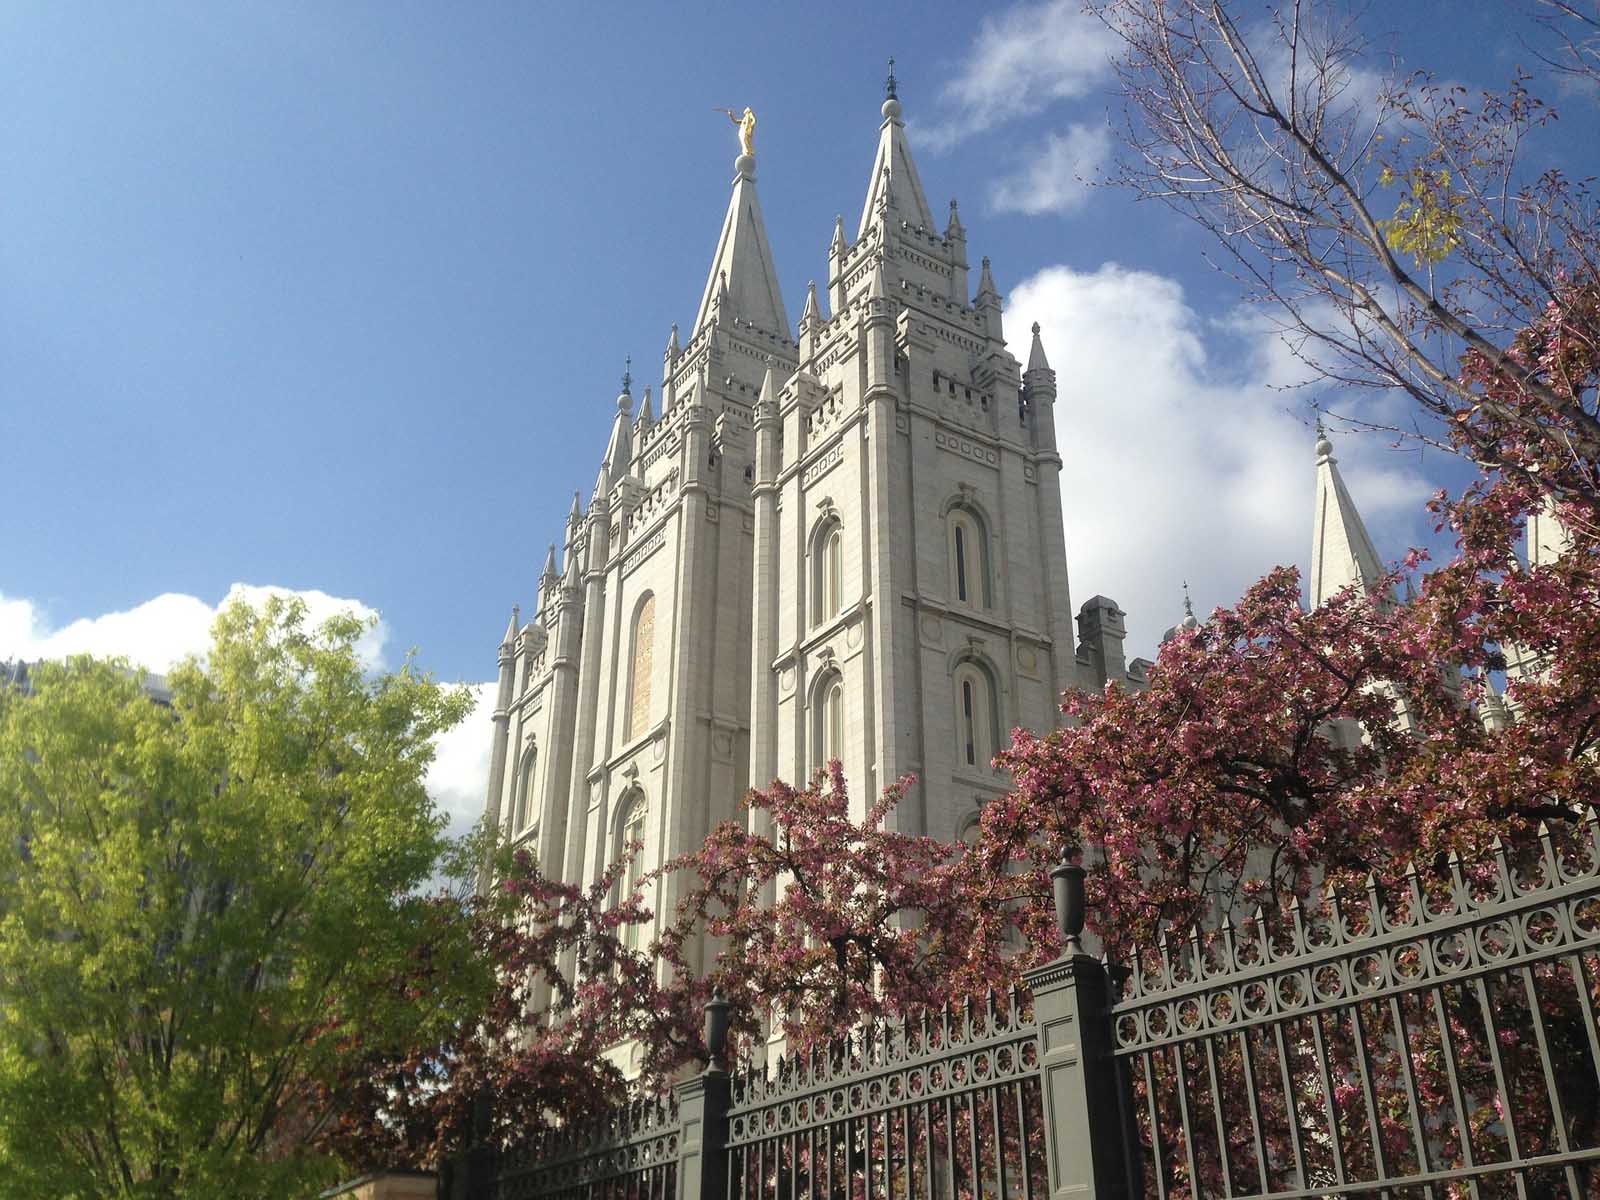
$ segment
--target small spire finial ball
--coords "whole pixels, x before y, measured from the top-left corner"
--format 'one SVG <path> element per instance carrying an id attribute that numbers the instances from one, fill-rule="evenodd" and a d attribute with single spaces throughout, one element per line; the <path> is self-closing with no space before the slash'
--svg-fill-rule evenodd
<path id="1" fill-rule="evenodd" d="M 626 413 L 631 411 L 633 401 L 631 395 L 631 354 L 625 360 L 625 368 L 622 380 L 621 392 L 617 398 L 617 404 L 620 411 Z"/>
<path id="2" fill-rule="evenodd" d="M 1039 335 L 1041 331 L 1041 327 L 1038 322 L 1034 322 L 1032 326 L 1032 332 L 1035 336 Z"/>

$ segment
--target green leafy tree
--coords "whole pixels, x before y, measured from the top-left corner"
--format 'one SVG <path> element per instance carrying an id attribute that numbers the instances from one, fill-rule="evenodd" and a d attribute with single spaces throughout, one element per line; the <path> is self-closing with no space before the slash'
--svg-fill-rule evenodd
<path id="1" fill-rule="evenodd" d="M 309 629 L 301 604 L 272 600 L 259 612 L 239 604 L 219 616 L 205 661 L 187 661 L 170 675 L 171 706 L 154 703 L 124 666 L 81 658 L 39 668 L 33 695 L 0 694 L 0 841 L 9 851 L 0 879 L 0 1163 L 7 1195 L 66 1197 L 288 1196 L 337 1177 L 342 1167 L 324 1140 L 344 1104 L 351 1064 L 434 1037 L 493 982 L 475 957 L 461 900 L 425 888 L 462 848 L 453 846 L 422 782 L 436 735 L 465 717 L 471 698 L 410 669 L 371 676 L 355 652 L 366 625 L 348 616 Z"/>

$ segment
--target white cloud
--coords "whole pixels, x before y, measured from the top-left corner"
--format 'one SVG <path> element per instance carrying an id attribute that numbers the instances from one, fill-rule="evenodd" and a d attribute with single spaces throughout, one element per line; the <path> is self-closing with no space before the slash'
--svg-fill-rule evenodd
<path id="1" fill-rule="evenodd" d="M 1078 208 L 1089 198 L 1091 182 L 1111 155 L 1111 139 L 1107 128 L 1074 123 L 1064 134 L 1050 134 L 1043 148 L 1033 153 L 1019 170 L 998 180 L 991 189 L 991 204 L 996 211 L 1038 215 L 1048 213 L 1065 215 Z"/>
<path id="2" fill-rule="evenodd" d="M 238 598 L 258 607 L 268 596 L 297 596 L 306 603 L 308 618 L 314 625 L 339 612 L 349 612 L 363 619 L 378 618 L 377 611 L 358 600 L 335 597 L 315 589 L 303 590 L 235 583 L 217 605 L 191 595 L 167 592 L 127 610 L 76 619 L 59 628 L 52 627 L 46 614 L 28 599 L 0 594 L 0 660 L 58 658 L 73 654 L 128 658 L 133 664 L 163 674 L 187 655 L 202 653 L 209 642 L 210 626 L 220 610 Z M 356 645 L 361 662 L 375 670 L 384 666 L 383 648 L 389 632 L 380 619 Z"/>
<path id="3" fill-rule="evenodd" d="M 1278 563 L 1304 566 L 1309 558 L 1314 474 L 1313 436 L 1307 426 L 1303 394 L 1273 389 L 1302 379 L 1305 369 L 1282 350 L 1274 333 L 1234 316 L 1208 323 L 1190 307 L 1176 280 L 1107 263 L 1091 274 L 1050 266 L 1015 287 L 1005 317 L 1014 342 L 1037 320 L 1059 385 L 1056 414 L 1068 556 L 1075 607 L 1096 593 L 1111 596 L 1128 614 L 1127 656 L 1154 657 L 1162 631 L 1182 617 L 1182 581 L 1188 579 L 1198 612 L 1235 601 L 1247 585 Z M 1383 556 L 1397 559 L 1407 549 L 1431 486 L 1405 460 L 1390 454 L 1374 438 L 1339 438 L 1340 465 Z"/>
<path id="4" fill-rule="evenodd" d="M 970 53 L 942 94 L 950 115 L 917 130 L 918 141 L 936 151 L 1007 121 L 1040 111 L 1056 101 L 1085 96 L 1108 76 L 1114 37 L 1098 19 L 1082 10 L 1081 0 L 1052 0 L 1048 3 L 1019 5 L 984 20 Z"/>
<path id="5" fill-rule="evenodd" d="M 435 746 L 435 757 L 426 776 L 426 786 L 435 803 L 450 817 L 449 834 L 458 837 L 469 832 L 483 814 L 491 754 L 493 682 L 468 685 L 477 703 L 473 712 L 456 727 L 440 736 Z"/>

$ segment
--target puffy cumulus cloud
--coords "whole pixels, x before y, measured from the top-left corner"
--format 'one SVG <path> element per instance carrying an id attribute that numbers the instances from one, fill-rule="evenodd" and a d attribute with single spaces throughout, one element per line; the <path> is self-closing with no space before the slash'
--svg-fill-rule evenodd
<path id="1" fill-rule="evenodd" d="M 202 653 L 209 642 L 209 630 L 219 611 L 237 599 L 258 607 L 270 596 L 296 596 L 303 601 L 313 625 L 341 611 L 374 622 L 356 646 L 362 662 L 374 670 L 384 666 L 383 648 L 389 634 L 376 610 L 357 600 L 332 596 L 322 591 L 235 583 L 219 603 L 209 604 L 198 597 L 167 592 L 127 610 L 76 619 L 56 629 L 43 611 L 28 599 L 0 594 L 0 660 L 56 658 L 83 653 L 104 657 L 125 657 L 136 665 L 158 673 L 166 672 L 187 655 Z"/>
<path id="2" fill-rule="evenodd" d="M 1079 208 L 1089 198 L 1091 182 L 1112 154 L 1110 133 L 1106 128 L 1073 123 L 1064 134 L 1051 134 L 1041 149 L 1031 155 L 1019 170 L 998 180 L 991 189 L 990 200 L 995 211 L 1039 215 L 1049 213 L 1065 215 Z"/>
<path id="3" fill-rule="evenodd" d="M 440 736 L 435 745 L 435 757 L 426 776 L 426 787 L 434 801 L 449 818 L 449 834 L 458 837 L 469 832 L 483 814 L 491 754 L 493 683 L 468 684 L 476 702 L 473 711 L 458 725 Z"/>
<path id="4" fill-rule="evenodd" d="M 1017 285 L 1005 314 L 1015 349 L 1038 321 L 1059 388 L 1056 415 L 1068 557 L 1075 606 L 1097 593 L 1111 596 L 1128 614 L 1127 657 L 1154 657 L 1162 632 L 1182 617 L 1182 582 L 1188 580 L 1199 613 L 1235 600 L 1249 583 L 1277 564 L 1308 564 L 1315 479 L 1313 444 L 1302 394 L 1280 389 L 1303 381 L 1304 371 L 1269 328 L 1228 315 L 1209 323 L 1191 307 L 1175 279 L 1110 263 L 1088 274 L 1056 265 Z M 1373 438 L 1339 438 L 1341 468 L 1382 555 L 1397 559 L 1415 541 L 1430 484 L 1410 465 Z"/>
<path id="5" fill-rule="evenodd" d="M 916 130 L 919 143 L 940 150 L 1008 121 L 1035 113 L 1055 102 L 1087 95 L 1108 77 L 1114 36 L 1098 19 L 1082 10 L 1081 0 L 1051 0 L 1047 3 L 1017 5 L 985 19 L 968 55 L 942 93 L 948 115 Z"/>

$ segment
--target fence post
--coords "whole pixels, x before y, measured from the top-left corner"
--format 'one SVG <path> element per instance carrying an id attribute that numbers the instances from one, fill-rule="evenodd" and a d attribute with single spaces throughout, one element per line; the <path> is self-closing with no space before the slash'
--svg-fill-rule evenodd
<path id="1" fill-rule="evenodd" d="M 705 1038 L 710 1057 L 703 1073 L 674 1086 L 681 1128 L 677 1200 L 726 1200 L 728 1113 L 731 1102 L 731 1081 L 725 1061 L 729 1004 L 718 990 L 705 1006 Z"/>
<path id="2" fill-rule="evenodd" d="M 1107 1200 L 1128 1198 L 1127 1148 L 1117 1090 L 1119 1082 L 1112 1053 L 1109 982 L 1103 965 L 1082 949 L 1084 867 L 1063 862 L 1051 872 L 1055 887 L 1057 920 L 1066 944 L 1058 959 L 1026 972 L 1025 980 L 1033 995 L 1034 1013 L 1040 1036 L 1040 1072 L 1050 1196 Z"/>
<path id="3" fill-rule="evenodd" d="M 467 1147 L 460 1155 L 444 1163 L 438 1177 L 437 1195 L 443 1200 L 486 1200 L 493 1195 L 496 1156 L 492 1141 L 492 1108 L 488 1094 L 480 1094 L 474 1098 L 472 1109 L 472 1126 Z"/>

